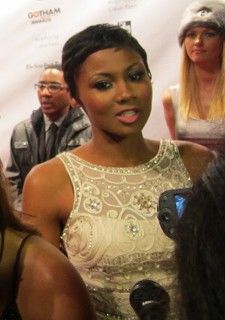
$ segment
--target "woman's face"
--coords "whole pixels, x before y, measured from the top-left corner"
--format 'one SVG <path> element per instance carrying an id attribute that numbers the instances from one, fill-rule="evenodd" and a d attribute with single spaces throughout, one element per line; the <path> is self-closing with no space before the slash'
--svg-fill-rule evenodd
<path id="1" fill-rule="evenodd" d="M 209 28 L 203 27 L 196 27 L 187 31 L 184 42 L 184 45 L 186 49 L 187 54 L 193 63 L 206 63 L 211 67 L 220 65 L 221 61 L 223 45 L 223 38 L 214 30 Z"/>
<path id="2" fill-rule="evenodd" d="M 151 80 L 147 72 L 142 59 L 139 54 L 129 49 L 119 49 L 111 48 L 98 51 L 90 55 L 81 66 L 75 81 L 80 103 L 84 106 L 84 108 L 88 115 L 93 127 L 93 133 L 100 132 L 111 136 L 124 137 L 130 134 L 139 132 L 140 133 L 148 118 L 151 110 L 152 91 Z"/>

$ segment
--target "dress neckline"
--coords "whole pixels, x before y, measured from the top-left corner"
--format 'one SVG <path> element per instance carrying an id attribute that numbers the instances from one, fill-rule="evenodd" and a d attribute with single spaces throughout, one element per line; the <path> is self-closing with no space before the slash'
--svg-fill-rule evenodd
<path id="1" fill-rule="evenodd" d="M 95 169 L 97 171 L 105 171 L 109 172 L 118 173 L 122 172 L 131 173 L 143 171 L 147 170 L 157 165 L 159 161 L 164 153 L 169 140 L 161 139 L 160 141 L 158 150 L 154 157 L 149 160 L 148 161 L 135 166 L 125 167 L 119 167 L 107 166 L 95 164 L 82 158 L 75 154 L 70 151 L 65 152 L 71 159 L 75 159 L 80 164 L 89 168 L 91 167 Z"/>

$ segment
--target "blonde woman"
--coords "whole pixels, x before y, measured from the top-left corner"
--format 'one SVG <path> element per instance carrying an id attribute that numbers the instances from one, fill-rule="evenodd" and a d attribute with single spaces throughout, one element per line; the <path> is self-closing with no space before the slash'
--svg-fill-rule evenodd
<path id="1" fill-rule="evenodd" d="M 168 88 L 163 96 L 163 104 L 165 117 L 170 134 L 173 139 L 187 140 L 199 143 L 208 147 L 213 150 L 219 150 L 224 149 L 225 145 L 225 80 L 224 57 L 225 51 L 224 47 L 225 27 L 225 2 L 215 0 L 211 1 L 204 0 L 193 2 L 185 11 L 179 29 L 179 43 L 182 48 L 182 59 L 179 84 Z"/>

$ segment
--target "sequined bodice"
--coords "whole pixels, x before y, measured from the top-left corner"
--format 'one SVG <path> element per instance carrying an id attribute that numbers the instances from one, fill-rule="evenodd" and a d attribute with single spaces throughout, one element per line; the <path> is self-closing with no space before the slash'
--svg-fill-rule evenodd
<path id="1" fill-rule="evenodd" d="M 173 242 L 164 235 L 158 222 L 156 211 L 158 197 L 161 192 L 167 189 L 190 186 L 191 182 L 175 144 L 170 141 L 162 140 L 157 155 L 147 163 L 131 168 L 120 168 L 97 166 L 83 160 L 68 151 L 58 156 L 64 163 L 71 179 L 75 195 L 73 208 L 62 235 L 63 240 L 70 260 L 79 271 L 87 285 L 100 319 L 136 319 L 134 313 L 129 304 L 129 289 L 139 280 L 148 278 L 158 282 L 171 292 L 173 286 L 172 282 L 174 273 L 173 252 Z"/>

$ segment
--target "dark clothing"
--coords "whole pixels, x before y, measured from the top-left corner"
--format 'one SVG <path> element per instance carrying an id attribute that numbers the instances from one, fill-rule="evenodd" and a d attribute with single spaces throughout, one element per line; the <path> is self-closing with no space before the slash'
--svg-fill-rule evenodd
<path id="1" fill-rule="evenodd" d="M 12 192 L 16 202 L 20 203 L 20 199 L 25 178 L 28 173 L 35 165 L 45 161 L 46 160 L 45 147 L 45 126 L 43 114 L 40 109 L 34 111 L 29 119 L 23 121 L 16 125 L 11 136 L 10 147 L 10 156 L 6 171 L 6 175 L 12 186 Z M 70 108 L 66 116 L 58 130 L 56 139 L 57 153 L 70 150 L 79 146 L 87 142 L 91 136 L 90 124 L 88 118 L 80 108 Z M 15 207 L 19 207 L 16 204 Z"/>
<path id="2" fill-rule="evenodd" d="M 1 320 L 22 320 L 21 316 L 20 315 L 16 304 L 15 303 L 12 305 L 8 306 L 7 311 L 6 309 L 4 313 L 0 319 Z"/>
<path id="3" fill-rule="evenodd" d="M 30 234 L 10 229 L 6 229 L 4 236 L 3 249 L 1 258 L 0 269 L 0 286 L 1 290 L 0 293 L 1 303 L 4 307 L 3 313 L 0 317 L 0 320 L 22 320 L 20 315 L 16 304 L 16 300 L 18 288 L 18 279 L 20 278 L 19 271 L 19 263 L 22 250 L 26 240 L 32 235 Z M 1 289 L 4 288 L 4 290 Z"/>
<path id="4" fill-rule="evenodd" d="M 53 158 L 57 153 L 57 148 L 55 138 L 57 137 L 57 133 L 59 128 L 54 122 L 52 122 L 49 128 L 48 132 L 48 137 L 46 143 L 46 160 L 49 159 Z"/>

